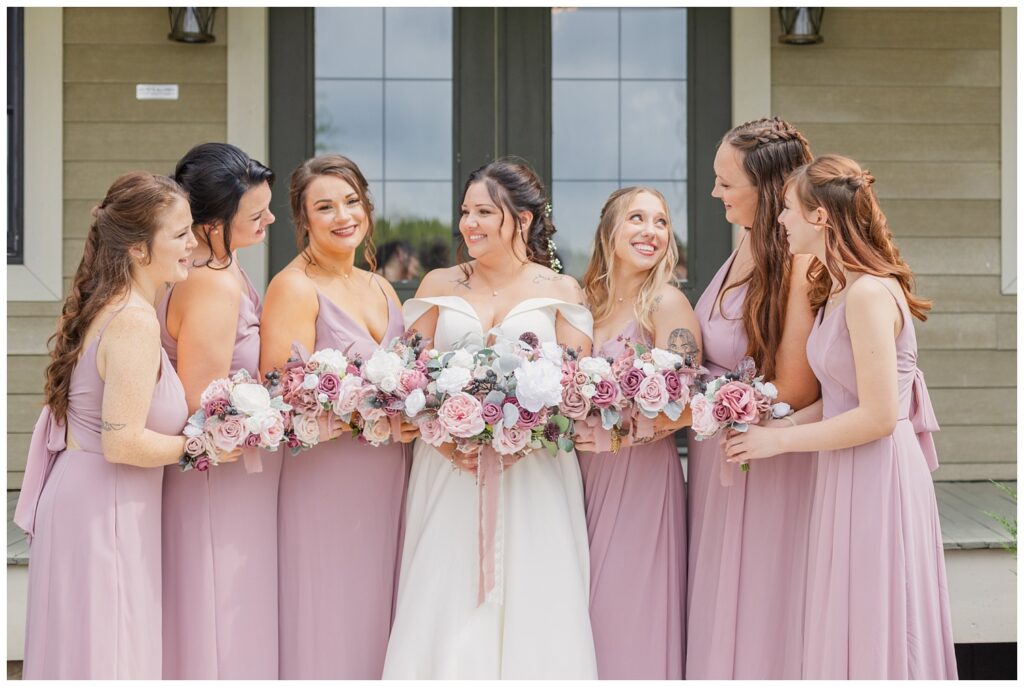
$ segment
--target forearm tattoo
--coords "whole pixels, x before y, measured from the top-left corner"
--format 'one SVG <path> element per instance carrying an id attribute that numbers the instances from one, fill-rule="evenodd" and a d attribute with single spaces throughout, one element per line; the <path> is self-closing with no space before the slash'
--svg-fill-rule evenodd
<path id="1" fill-rule="evenodd" d="M 672 434 L 677 430 L 668 429 L 657 432 L 652 436 L 644 438 L 638 438 L 633 440 L 633 445 L 643 445 L 659 441 L 664 438 Z"/>
<path id="2" fill-rule="evenodd" d="M 669 350 L 680 355 L 689 355 L 695 358 L 699 352 L 694 335 L 688 329 L 682 328 L 677 328 L 670 333 L 668 339 L 668 346 Z"/>
<path id="3" fill-rule="evenodd" d="M 102 431 L 117 431 L 122 429 L 126 427 L 126 423 L 113 423 L 103 420 L 102 423 Z"/>

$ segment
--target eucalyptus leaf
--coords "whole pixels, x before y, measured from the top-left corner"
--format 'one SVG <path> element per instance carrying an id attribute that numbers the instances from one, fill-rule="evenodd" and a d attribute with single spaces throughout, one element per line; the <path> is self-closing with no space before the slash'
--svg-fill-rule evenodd
<path id="1" fill-rule="evenodd" d="M 683 408 L 677 401 L 672 401 L 667 404 L 663 410 L 666 416 L 673 422 L 678 420 L 682 412 Z"/>
<path id="2" fill-rule="evenodd" d="M 603 429 L 610 430 L 621 421 L 621 414 L 615 409 L 611 408 L 601 409 L 601 420 Z"/>

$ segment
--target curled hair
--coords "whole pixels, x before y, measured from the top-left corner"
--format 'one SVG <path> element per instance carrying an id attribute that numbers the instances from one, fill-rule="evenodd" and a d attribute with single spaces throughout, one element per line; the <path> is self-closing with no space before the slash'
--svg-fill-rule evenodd
<path id="1" fill-rule="evenodd" d="M 58 421 L 66 420 L 71 376 L 80 356 L 85 335 L 91 324 L 104 307 L 116 299 L 126 297 L 130 289 L 133 265 L 129 250 L 141 244 L 146 245 L 150 257 L 153 240 L 166 210 L 178 199 L 188 200 L 184 190 L 171 178 L 146 172 L 132 172 L 119 177 L 110 187 L 101 203 L 92 209 L 93 220 L 86 239 L 82 258 L 75 273 L 59 319 L 56 331 L 49 339 L 51 361 L 46 371 L 45 401 Z"/>
<path id="2" fill-rule="evenodd" d="M 839 291 L 847 286 L 843 270 L 895 278 L 900 285 L 912 315 L 925 322 L 926 314 L 931 308 L 931 302 L 913 294 L 913 273 L 901 256 L 873 189 L 874 177 L 853 160 L 839 155 L 825 155 L 795 170 L 786 183 L 786 188 L 793 188 L 804 211 L 811 212 L 818 208 L 824 209 L 829 217 L 824 230 L 825 250 L 825 264 L 817 263 L 809 272 L 811 307 L 816 310 L 825 304 L 833 288 L 832 275 L 837 279 Z"/>
<path id="3" fill-rule="evenodd" d="M 517 227 L 513 237 L 513 245 L 517 239 L 524 241 L 528 261 L 551 268 L 551 254 L 548 243 L 557 230 L 546 211 L 549 202 L 544 186 L 536 172 L 527 164 L 511 158 L 501 158 L 479 168 L 471 173 L 464 187 L 464 197 L 472 183 L 483 182 L 491 199 L 499 209 L 503 224 L 506 210 L 512 215 Z M 472 271 L 469 265 L 464 243 L 460 241 L 457 253 L 457 259 L 464 274 L 468 277 Z M 529 211 L 533 218 L 529 226 L 522 226 L 518 214 Z"/>
<path id="4" fill-rule="evenodd" d="M 173 178 L 188 192 L 194 227 L 219 224 L 223 233 L 225 248 L 228 254 L 228 263 L 222 267 L 227 268 L 233 260 L 231 238 L 231 223 L 237 212 L 241 198 L 247 191 L 265 182 L 272 186 L 275 176 L 271 169 L 251 158 L 243 151 L 231 144 L 211 142 L 196 145 L 177 163 Z M 209 235 L 202 233 L 201 238 L 210 246 Z M 212 252 L 205 265 L 210 267 L 214 257 Z"/>
<path id="5" fill-rule="evenodd" d="M 311 264 L 315 264 L 313 257 L 307 250 L 309 246 L 309 222 L 304 203 L 307 189 L 318 176 L 334 176 L 348 183 L 354 190 L 367 217 L 368 228 L 364 241 L 363 257 L 369 267 L 370 272 L 376 272 L 376 251 L 373 237 L 375 225 L 374 216 L 374 205 L 370 196 L 368 182 L 356 163 L 344 156 L 337 154 L 326 154 L 309 159 L 298 166 L 291 175 L 289 194 L 293 224 L 295 228 L 297 248 Z"/>
<path id="6" fill-rule="evenodd" d="M 750 228 L 753 269 L 748 276 L 728 288 L 735 288 L 747 284 L 748 288 L 743 305 L 743 323 L 748 342 L 747 354 L 753 358 L 759 371 L 767 379 L 774 379 L 776 358 L 784 329 L 792 260 L 787 241 L 777 221 L 783 206 L 783 186 L 788 174 L 798 167 L 811 161 L 812 155 L 808 142 L 798 130 L 786 121 L 776 117 L 760 119 L 739 125 L 725 134 L 722 141 L 741 152 L 745 172 L 757 190 L 758 197 L 754 220 Z"/>
<path id="7" fill-rule="evenodd" d="M 659 288 L 671 280 L 678 257 L 678 249 L 668 210 L 668 205 L 661 192 L 649 187 L 632 186 L 616 190 L 611 194 L 602 208 L 591 259 L 583 279 L 582 285 L 592 309 L 595 322 L 600 322 L 609 316 L 615 305 L 610 296 L 615 290 L 615 247 L 619 230 L 625 220 L 631 203 L 641 193 L 649 193 L 660 201 L 668 221 L 667 247 L 663 256 L 649 272 L 641 286 L 634 308 L 636 319 L 646 333 L 653 336 L 655 328 L 651 312 L 654 299 Z"/>

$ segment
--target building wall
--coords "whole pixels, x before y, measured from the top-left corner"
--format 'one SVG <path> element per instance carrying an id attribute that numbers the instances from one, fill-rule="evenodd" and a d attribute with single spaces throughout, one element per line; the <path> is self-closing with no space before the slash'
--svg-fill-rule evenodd
<path id="1" fill-rule="evenodd" d="M 781 31 L 777 13 L 772 11 L 771 94 L 772 112 L 793 122 L 805 133 L 816 155 L 831 152 L 847 155 L 866 165 L 876 177 L 876 189 L 902 253 L 918 277 L 918 292 L 935 300 L 927 323 L 917 323 L 921 367 L 926 377 L 942 430 L 936 436 L 941 466 L 935 479 L 1016 479 L 1016 296 L 1001 294 L 1000 145 L 1000 9 L 829 9 L 825 11 L 822 33 L 826 41 L 817 46 L 786 46 L 776 40 Z"/>
<path id="2" fill-rule="evenodd" d="M 81 257 L 92 206 L 101 200 L 107 187 L 120 174 L 137 168 L 162 173 L 172 173 L 176 160 L 191 146 L 207 140 L 227 139 L 227 11 L 219 9 L 215 22 L 216 43 L 189 46 L 166 39 L 169 27 L 167 8 L 64 8 L 63 13 L 63 184 L 59 200 L 63 205 L 63 274 L 65 291 Z M 30 434 L 42 404 L 43 373 L 47 364 L 46 341 L 53 332 L 61 304 L 57 302 L 8 302 L 8 436 L 8 489 L 20 487 Z M 178 101 L 136 101 L 136 83 L 180 84 Z"/>

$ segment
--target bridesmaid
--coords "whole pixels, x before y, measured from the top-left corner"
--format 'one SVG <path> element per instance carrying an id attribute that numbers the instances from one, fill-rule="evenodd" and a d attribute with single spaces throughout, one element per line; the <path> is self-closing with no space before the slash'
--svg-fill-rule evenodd
<path id="1" fill-rule="evenodd" d="M 25 679 L 161 679 L 161 486 L 165 465 L 175 465 L 183 453 L 187 409 L 182 386 L 161 348 L 154 303 L 158 286 L 186 279 L 188 258 L 196 244 L 188 202 L 182 189 L 171 178 L 135 171 L 117 178 L 93 213 L 93 221 L 59 321 L 46 374 L 45 405 L 34 430 L 15 521 L 31 538 L 24 673 Z"/>
<path id="2" fill-rule="evenodd" d="M 741 473 L 738 466 L 726 464 L 724 450 L 718 440 L 697 442 L 690 436 L 688 470 L 689 500 L 687 679 L 784 679 L 799 678 L 803 640 L 803 609 L 804 571 L 814 463 L 803 455 L 788 455 Z M 806 256 L 791 257 L 776 219 L 781 209 L 782 187 L 787 174 L 812 158 L 806 139 L 786 121 L 764 119 L 740 125 L 725 135 L 714 160 L 716 180 L 712 195 L 723 202 L 727 220 L 744 228 L 738 247 L 715 276 L 695 307 L 703 335 L 704 364 L 714 376 L 733 370 L 745 355 L 751 355 L 759 372 L 778 387 L 780 399 L 799 409 L 814 402 L 819 388 L 806 358 L 805 343 L 814 321 L 808 298 L 807 271 L 811 260 Z"/>
<path id="3" fill-rule="evenodd" d="M 731 460 L 755 461 L 752 472 L 774 461 L 756 460 L 792 451 L 820 451 L 814 489 L 806 593 L 806 628 L 802 677 L 813 679 L 956 679 L 957 675 L 940 525 L 930 471 L 938 467 L 931 433 L 938 429 L 922 374 L 917 365 L 917 342 L 912 317 L 925 321 L 930 302 L 911 293 L 913 274 L 896 247 L 872 187 L 874 178 L 851 159 L 828 154 L 796 170 L 786 185 L 785 208 L 780 215 L 793 254 L 812 254 L 822 263 L 811 274 L 811 303 L 818 315 L 807 345 L 808 358 L 822 386 L 823 399 L 770 428 L 753 427 L 750 434 L 729 437 L 727 451 Z"/>
<path id="4" fill-rule="evenodd" d="M 619 452 L 578 453 L 583 478 L 591 564 L 590 612 L 600 679 L 683 679 L 685 646 L 686 502 L 682 468 L 670 430 L 644 443 L 624 438 Z M 658 190 L 630 186 L 613 192 L 602 209 L 593 255 L 582 284 L 595 317 L 595 355 L 614 358 L 623 352 L 624 339 L 642 341 L 699 360 L 700 334 L 698 321 L 686 297 L 670 283 L 678 256 L 666 202 Z M 591 429 L 581 429 L 580 451 L 596 451 Z"/>
<path id="5" fill-rule="evenodd" d="M 281 679 L 381 679 L 392 617 L 399 552 L 402 508 L 409 466 L 403 444 L 395 441 L 376 449 L 346 436 L 283 460 L 279 498 L 279 648 Z M 286 363 L 294 341 L 309 351 L 331 347 L 367 360 L 375 349 L 404 332 L 398 297 L 389 283 L 374 273 L 373 210 L 366 180 L 354 162 L 340 155 L 323 155 L 304 162 L 291 175 L 290 200 L 300 253 L 274 278 L 268 288 L 262 320 L 261 370 L 269 371 Z M 361 243 L 369 271 L 355 267 L 356 252 Z"/>
<path id="6" fill-rule="evenodd" d="M 277 496 L 281 454 L 266 453 L 261 473 L 246 474 L 257 467 L 248 459 L 205 472 L 183 472 L 176 466 L 167 467 L 163 488 L 163 591 L 164 617 L 163 678 L 168 679 L 277 679 Z M 269 208 L 274 173 L 232 145 L 206 142 L 193 148 L 178 163 L 174 177 L 188 193 L 198 245 L 193 254 L 189 279 L 169 290 L 158 305 L 162 343 L 184 386 L 189 413 L 195 412 L 207 384 L 246 368 L 258 380 L 260 298 L 235 256 L 237 250 L 262 242 L 274 217 Z"/>

